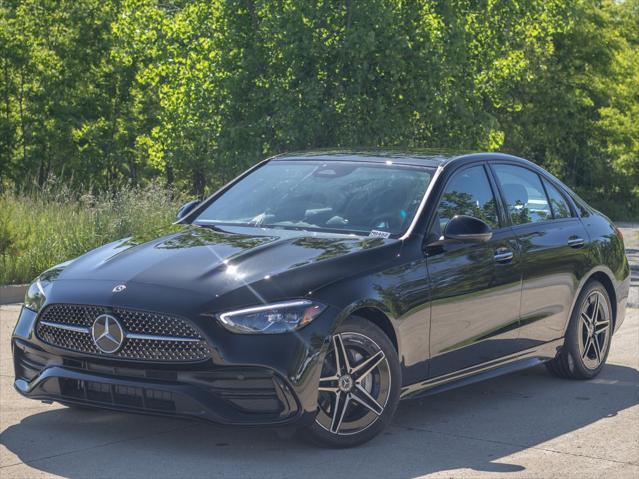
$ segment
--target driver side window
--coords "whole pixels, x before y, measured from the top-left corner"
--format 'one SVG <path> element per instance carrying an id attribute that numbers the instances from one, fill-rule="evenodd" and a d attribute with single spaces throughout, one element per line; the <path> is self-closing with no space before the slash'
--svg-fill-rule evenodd
<path id="1" fill-rule="evenodd" d="M 456 215 L 466 215 L 481 219 L 494 229 L 499 228 L 499 223 L 495 198 L 484 167 L 480 165 L 465 169 L 456 173 L 448 183 L 445 190 L 438 208 L 438 212 L 440 231 L 443 232 L 448 222 Z"/>

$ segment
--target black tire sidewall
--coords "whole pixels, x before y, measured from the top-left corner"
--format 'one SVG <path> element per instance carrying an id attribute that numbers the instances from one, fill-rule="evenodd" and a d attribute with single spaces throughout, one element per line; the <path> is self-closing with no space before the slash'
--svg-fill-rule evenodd
<path id="1" fill-rule="evenodd" d="M 351 447 L 363 444 L 382 432 L 391 422 L 399 402 L 401 389 L 401 369 L 397 352 L 393 344 L 386 334 L 376 325 L 361 317 L 350 317 L 336 329 L 335 334 L 350 332 L 362 334 L 370 338 L 380 347 L 386 356 L 391 374 L 391 390 L 384 411 L 377 421 L 363 431 L 355 434 L 341 436 L 331 433 L 323 428 L 315 422 L 304 430 L 304 434 L 314 442 L 323 446 L 339 448 Z"/>

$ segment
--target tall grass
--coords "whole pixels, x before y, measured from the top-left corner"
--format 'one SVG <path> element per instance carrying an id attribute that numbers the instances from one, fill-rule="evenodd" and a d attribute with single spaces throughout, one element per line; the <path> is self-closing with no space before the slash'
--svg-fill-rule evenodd
<path id="1" fill-rule="evenodd" d="M 183 198 L 177 198 L 169 191 L 154 183 L 144 187 L 126 187 L 115 193 L 81 194 L 59 185 L 54 180 L 47 183 L 44 188 L 34 193 L 20 193 L 6 192 L 0 195 L 0 285 L 26 283 L 33 279 L 36 275 L 54 265 L 74 257 L 108 242 L 169 224 L 174 221 L 176 211 L 183 202 Z"/>

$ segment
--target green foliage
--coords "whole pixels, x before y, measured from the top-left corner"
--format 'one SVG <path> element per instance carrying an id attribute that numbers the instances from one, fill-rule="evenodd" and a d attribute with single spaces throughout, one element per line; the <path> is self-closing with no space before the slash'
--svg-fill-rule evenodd
<path id="1" fill-rule="evenodd" d="M 639 28 L 639 2 L 635 0 L 624 1 L 576 2 L 569 18 L 569 27 L 556 35 L 554 41 L 555 51 L 536 78 L 519 86 L 516 92 L 519 103 L 517 108 L 504 112 L 501 123 L 505 129 L 505 149 L 518 153 L 549 169 L 596 206 L 615 219 L 639 219 L 639 149 L 638 111 L 639 105 L 639 65 L 637 56 Z"/>
<path id="2" fill-rule="evenodd" d="M 45 183 L 51 173 L 66 184 L 113 192 L 123 184 L 143 184 L 160 175 L 169 186 L 198 195 L 223 183 L 263 157 L 284 151 L 328 147 L 380 146 L 435 147 L 474 150 L 504 150 L 525 156 L 548 168 L 591 201 L 618 218 L 639 218 L 639 68 L 638 51 L 639 0 L 368 0 L 364 2 L 314 0 L 2 0 L 0 10 L 0 188 Z"/>
<path id="3" fill-rule="evenodd" d="M 118 239 L 155 230 L 174 222 L 176 213 L 183 200 L 173 197 L 173 193 L 153 183 L 141 188 L 123 187 L 114 195 L 106 193 L 79 195 L 53 181 L 47 181 L 40 191 L 27 194 L 4 193 L 0 195 L 0 284 L 24 283 L 30 281 L 38 274 L 56 264 L 78 256 L 89 250 Z"/>

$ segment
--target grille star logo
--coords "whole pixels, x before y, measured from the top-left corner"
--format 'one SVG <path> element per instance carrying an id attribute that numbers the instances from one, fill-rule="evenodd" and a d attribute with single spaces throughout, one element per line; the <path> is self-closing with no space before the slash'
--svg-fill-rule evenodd
<path id="1" fill-rule="evenodd" d="M 121 325 L 116 318 L 108 314 L 102 314 L 96 318 L 92 326 L 91 332 L 94 343 L 99 350 L 104 353 L 109 354 L 115 353 L 122 345 L 124 337 L 124 332 Z"/>

